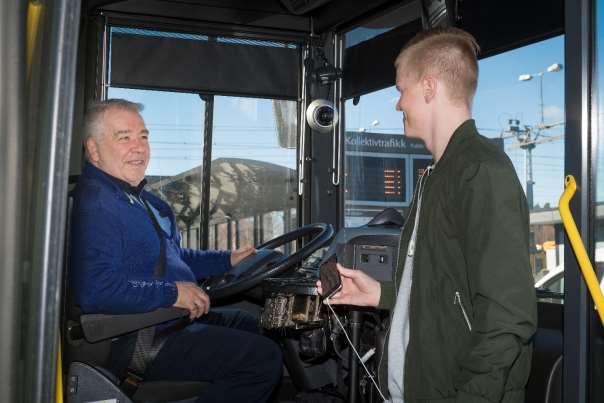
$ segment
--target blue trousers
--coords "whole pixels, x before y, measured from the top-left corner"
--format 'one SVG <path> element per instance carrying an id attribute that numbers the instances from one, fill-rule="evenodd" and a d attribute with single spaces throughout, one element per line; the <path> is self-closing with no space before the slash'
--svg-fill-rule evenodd
<path id="1" fill-rule="evenodd" d="M 240 310 L 214 309 L 186 327 L 171 334 L 145 373 L 145 381 L 162 380 L 186 380 L 211 382 L 201 392 L 197 401 L 201 403 L 225 402 L 267 402 L 274 388 L 281 378 L 282 361 L 280 348 L 270 339 L 261 335 L 257 321 L 252 315 Z M 113 350 L 112 356 L 117 357 Z"/>

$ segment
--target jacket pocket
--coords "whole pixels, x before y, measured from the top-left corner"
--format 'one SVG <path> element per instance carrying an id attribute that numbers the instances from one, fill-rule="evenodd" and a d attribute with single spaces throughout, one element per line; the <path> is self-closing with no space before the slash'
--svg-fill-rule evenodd
<path id="1" fill-rule="evenodd" d="M 472 331 L 472 326 L 471 322 L 464 305 L 461 292 L 457 291 L 455 291 L 454 298 L 454 304 L 458 306 L 462 314 L 467 327 L 470 332 Z"/>

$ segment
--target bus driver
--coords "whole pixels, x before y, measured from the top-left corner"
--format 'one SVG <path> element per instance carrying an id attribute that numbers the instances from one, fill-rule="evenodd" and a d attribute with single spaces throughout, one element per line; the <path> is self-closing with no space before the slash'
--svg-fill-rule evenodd
<path id="1" fill-rule="evenodd" d="M 137 333 L 124 336 L 112 342 L 110 361 L 112 372 L 119 376 L 127 369 L 140 372 L 145 380 L 197 380 L 210 382 L 199 394 L 199 402 L 266 402 L 280 378 L 282 365 L 280 349 L 274 342 L 260 334 L 258 323 L 252 316 L 241 311 L 210 309 L 210 298 L 196 285 L 199 279 L 212 275 L 221 274 L 255 251 L 249 246 L 233 251 L 204 251 L 181 248 L 179 235 L 172 210 L 166 203 L 145 189 L 145 173 L 150 154 L 148 139 L 149 133 L 140 114 L 141 105 L 118 99 L 111 99 L 95 104 L 89 109 L 85 121 L 85 146 L 88 160 L 85 164 L 75 192 L 71 238 L 71 284 L 77 302 L 84 312 L 118 314 L 147 312 L 162 307 L 180 307 L 190 310 L 191 324 L 170 331 L 154 359 L 146 368 L 140 368 L 132 357 L 137 345 Z M 157 332 L 164 331 L 169 325 L 157 326 Z"/>

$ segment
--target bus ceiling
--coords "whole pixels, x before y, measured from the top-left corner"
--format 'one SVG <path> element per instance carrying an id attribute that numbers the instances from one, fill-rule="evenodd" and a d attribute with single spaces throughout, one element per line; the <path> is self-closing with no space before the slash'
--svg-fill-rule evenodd
<path id="1" fill-rule="evenodd" d="M 312 31 L 317 34 L 333 31 L 343 31 L 369 23 L 373 24 L 376 18 L 410 5 L 416 4 L 424 10 L 424 21 L 430 10 L 437 10 L 446 4 L 448 19 L 455 25 L 467 30 L 476 36 L 482 49 L 482 56 L 486 57 L 512 48 L 564 33 L 564 0 L 535 0 L 531 1 L 517 0 L 496 1 L 464 0 L 397 0 L 258 0 L 254 1 L 240 0 L 193 0 L 178 2 L 167 0 L 86 0 L 85 9 L 88 14 L 102 12 L 122 14 L 140 21 L 157 19 L 179 21 L 186 25 L 200 23 L 221 24 L 246 28 L 294 32 L 308 34 Z"/>

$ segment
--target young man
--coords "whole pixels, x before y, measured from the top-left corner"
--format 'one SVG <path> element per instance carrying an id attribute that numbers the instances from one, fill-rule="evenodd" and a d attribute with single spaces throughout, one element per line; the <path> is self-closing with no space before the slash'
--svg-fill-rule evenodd
<path id="1" fill-rule="evenodd" d="M 477 86 L 478 70 L 477 57 L 478 45 L 470 34 L 456 28 L 436 28 L 419 34 L 406 45 L 396 59 L 396 85 L 401 95 L 396 108 L 403 113 L 405 135 L 422 139 L 433 157 L 434 165 L 426 170 L 419 182 L 406 224 L 402 230 L 394 285 L 376 281 L 361 271 L 338 267 L 344 284 L 341 292 L 330 299 L 330 303 L 392 308 L 391 325 L 384 356 L 380 358 L 379 379 L 383 390 L 388 389 L 391 402 L 518 402 L 524 402 L 524 389 L 529 374 L 531 359 L 530 339 L 536 328 L 536 302 L 529 262 L 528 219 L 527 203 L 512 164 L 504 153 L 479 134 L 471 117 L 472 100 Z"/>
<path id="2" fill-rule="evenodd" d="M 188 309 L 193 322 L 183 328 L 169 329 L 172 324 L 158 326 L 156 334 L 167 335 L 154 360 L 143 369 L 133 358 L 140 333 L 123 336 L 112 342 L 110 365 L 113 372 L 119 376 L 125 368 L 135 367 L 146 380 L 196 380 L 211 382 L 198 397 L 203 403 L 231 401 L 266 402 L 280 378 L 282 364 L 280 350 L 271 340 L 260 335 L 257 320 L 240 311 L 210 310 L 210 298 L 197 285 L 197 281 L 207 276 L 221 274 L 255 251 L 249 246 L 232 252 L 191 250 L 180 247 L 180 238 L 172 210 L 165 202 L 144 189 L 144 178 L 150 155 L 148 139 L 149 133 L 140 114 L 140 105 L 123 100 L 114 99 L 93 105 L 86 116 L 85 143 L 88 161 L 84 167 L 76 189 L 72 217 L 71 248 L 71 284 L 77 304 L 87 313 L 137 313 L 173 306 Z"/>

